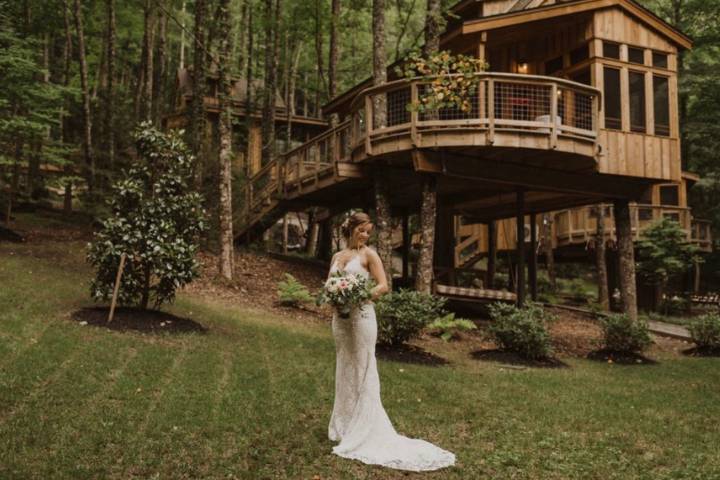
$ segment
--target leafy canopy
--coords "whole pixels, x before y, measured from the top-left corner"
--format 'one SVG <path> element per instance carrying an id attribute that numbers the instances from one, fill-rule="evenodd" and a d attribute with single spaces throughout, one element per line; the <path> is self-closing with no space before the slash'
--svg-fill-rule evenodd
<path id="1" fill-rule="evenodd" d="M 636 244 L 638 255 L 638 273 L 651 284 L 658 285 L 664 285 L 673 276 L 684 272 L 692 266 L 694 261 L 698 261 L 698 247 L 688 242 L 686 233 L 675 220 L 665 217 L 655 222 L 644 231 L 642 237 Z"/>

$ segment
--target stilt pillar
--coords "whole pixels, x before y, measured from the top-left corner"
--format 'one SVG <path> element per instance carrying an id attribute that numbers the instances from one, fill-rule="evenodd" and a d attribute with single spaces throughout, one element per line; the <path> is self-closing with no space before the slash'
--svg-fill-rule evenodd
<path id="1" fill-rule="evenodd" d="M 518 188 L 516 195 L 516 255 L 517 265 L 516 288 L 517 306 L 522 307 L 525 303 L 525 252 L 524 229 L 524 191 Z"/>
<path id="2" fill-rule="evenodd" d="M 536 301 L 538 297 L 537 280 L 537 227 L 536 214 L 530 214 L 530 251 L 528 271 L 529 275 L 531 300 Z"/>
<path id="3" fill-rule="evenodd" d="M 629 203 L 627 200 L 615 200 L 614 205 L 614 215 L 616 227 L 616 232 L 618 248 L 620 290 L 623 310 L 633 320 L 637 319 L 637 300 L 635 266 L 634 254 Z"/>
<path id="4" fill-rule="evenodd" d="M 488 241 L 488 252 L 487 269 L 486 288 L 490 289 L 494 289 L 494 280 L 496 271 L 497 251 L 497 242 L 496 223 L 494 219 L 487 223 Z"/>

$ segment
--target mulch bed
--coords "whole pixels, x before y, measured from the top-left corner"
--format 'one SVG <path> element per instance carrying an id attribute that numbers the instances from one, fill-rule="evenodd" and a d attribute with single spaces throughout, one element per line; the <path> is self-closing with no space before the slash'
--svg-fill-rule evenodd
<path id="1" fill-rule="evenodd" d="M 524 358 L 514 353 L 496 349 L 490 349 L 486 350 L 480 350 L 470 353 L 474 359 L 482 361 L 488 361 L 500 363 L 508 366 L 521 367 L 550 368 L 569 368 L 567 364 L 556 358 L 537 359 L 533 360 Z"/>
<path id="2" fill-rule="evenodd" d="M 84 325 L 90 325 L 117 331 L 134 331 L 153 334 L 162 333 L 168 333 L 172 334 L 193 332 L 198 333 L 205 333 L 209 329 L 191 319 L 179 317 L 170 313 L 156 310 L 144 310 L 136 308 L 126 307 L 116 308 L 112 322 L 108 323 L 109 307 L 88 307 L 76 311 L 71 315 L 72 319 Z"/>
<path id="3" fill-rule="evenodd" d="M 378 344 L 376 348 L 376 353 L 378 357 L 384 360 L 432 366 L 437 366 L 449 364 L 447 360 L 414 345 L 387 346 Z"/>
<path id="4" fill-rule="evenodd" d="M 690 348 L 682 351 L 682 353 L 689 356 L 700 357 L 720 357 L 720 348 L 704 347 L 693 347 L 695 348 Z"/>
<path id="5" fill-rule="evenodd" d="M 600 349 L 587 355 L 588 359 L 602 362 L 619 364 L 624 365 L 652 365 L 657 364 L 657 362 L 638 353 L 620 352 L 607 349 Z"/>

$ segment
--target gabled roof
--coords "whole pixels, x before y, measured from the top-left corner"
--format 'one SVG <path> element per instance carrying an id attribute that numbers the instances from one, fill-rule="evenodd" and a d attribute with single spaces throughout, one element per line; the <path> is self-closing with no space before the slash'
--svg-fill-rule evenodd
<path id="1" fill-rule="evenodd" d="M 535 7 L 532 2 L 525 2 L 525 0 L 519 0 L 507 12 L 464 22 L 462 30 L 462 34 L 467 34 L 481 32 L 532 21 L 555 18 L 560 16 L 613 7 L 620 8 L 668 38 L 682 48 L 690 48 L 693 40 L 648 10 L 632 0 L 567 0 Z"/>

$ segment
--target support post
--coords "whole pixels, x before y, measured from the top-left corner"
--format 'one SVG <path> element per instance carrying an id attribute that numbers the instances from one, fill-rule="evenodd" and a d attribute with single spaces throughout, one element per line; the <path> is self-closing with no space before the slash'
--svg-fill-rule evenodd
<path id="1" fill-rule="evenodd" d="M 517 265 L 516 288 L 517 306 L 522 307 L 525 303 L 525 253 L 524 230 L 524 190 L 518 189 L 516 193 L 516 251 Z"/>
<path id="2" fill-rule="evenodd" d="M 494 279 L 496 271 L 497 247 L 496 220 L 492 220 L 487 224 L 488 240 L 488 252 L 487 269 L 486 288 L 490 289 L 494 289 Z"/>
<path id="3" fill-rule="evenodd" d="M 404 212 L 402 216 L 402 233 L 403 237 L 402 258 L 403 285 L 408 285 L 410 276 L 409 267 L 410 246 L 411 238 L 409 228 L 409 216 L 408 212 Z"/>
<path id="4" fill-rule="evenodd" d="M 530 244 L 529 273 L 530 287 L 531 299 L 536 302 L 538 297 L 537 284 L 537 227 L 536 214 L 530 214 L 530 227 L 531 231 Z"/>
<path id="5" fill-rule="evenodd" d="M 637 301 L 636 284 L 635 265 L 629 201 L 625 200 L 614 200 L 614 207 L 619 263 L 620 291 L 621 295 L 623 312 L 627 314 L 633 320 L 637 320 Z"/>
<path id="6" fill-rule="evenodd" d="M 108 323 L 112 322 L 113 319 L 118 297 L 122 274 L 124 269 L 126 258 L 126 253 L 122 253 L 116 277 L 109 316 L 107 322 Z"/>

